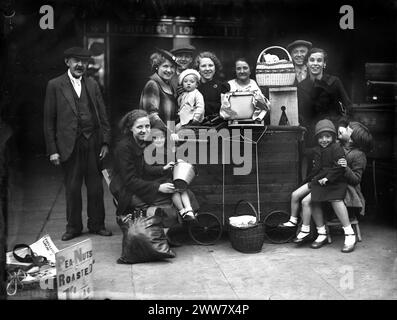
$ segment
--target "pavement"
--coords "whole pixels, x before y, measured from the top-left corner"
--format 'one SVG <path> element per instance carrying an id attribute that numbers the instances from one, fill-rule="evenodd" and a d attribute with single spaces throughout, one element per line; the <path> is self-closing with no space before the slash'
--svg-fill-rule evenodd
<path id="1" fill-rule="evenodd" d="M 297 249 L 293 243 L 275 244 L 265 241 L 260 253 L 244 254 L 233 249 L 226 234 L 215 245 L 203 246 L 188 241 L 181 247 L 173 248 L 177 256 L 166 261 L 126 265 L 116 264 L 116 260 L 120 257 L 122 234 L 115 220 L 115 208 L 106 184 L 104 182 L 106 218 L 106 227 L 114 233 L 111 237 L 88 234 L 86 228 L 82 236 L 66 242 L 60 240 L 66 226 L 65 200 L 61 169 L 51 166 L 44 156 L 38 156 L 23 163 L 23 169 L 12 171 L 10 179 L 8 225 L 8 252 L 18 243 L 31 244 L 48 233 L 59 250 L 88 238 L 92 239 L 95 262 L 93 274 L 95 299 L 139 300 L 216 300 L 222 299 L 233 300 L 288 300 L 293 299 L 304 300 L 397 299 L 397 228 L 367 216 L 360 223 L 363 241 L 358 243 L 355 251 L 348 254 L 342 253 L 343 235 L 339 233 L 333 235 L 333 242 L 317 250 L 311 249 L 308 245 Z M 86 219 L 85 208 L 82 216 Z"/>

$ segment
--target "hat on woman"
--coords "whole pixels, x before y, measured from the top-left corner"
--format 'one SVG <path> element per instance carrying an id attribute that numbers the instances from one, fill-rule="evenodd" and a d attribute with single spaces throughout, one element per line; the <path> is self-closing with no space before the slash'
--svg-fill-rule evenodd
<path id="1" fill-rule="evenodd" d="M 178 80 L 179 84 L 182 84 L 183 79 L 188 75 L 190 75 L 191 74 L 196 76 L 199 82 L 201 78 L 201 77 L 198 71 L 194 69 L 186 69 L 180 74 Z"/>
<path id="2" fill-rule="evenodd" d="M 177 65 L 176 58 L 173 54 L 166 50 L 162 49 L 156 48 L 156 51 L 162 55 L 172 63 L 175 65 Z"/>
<path id="3" fill-rule="evenodd" d="M 318 121 L 315 127 L 315 136 L 323 132 L 330 132 L 336 135 L 336 130 L 334 125 L 331 121 L 327 119 L 323 119 L 323 120 Z"/>

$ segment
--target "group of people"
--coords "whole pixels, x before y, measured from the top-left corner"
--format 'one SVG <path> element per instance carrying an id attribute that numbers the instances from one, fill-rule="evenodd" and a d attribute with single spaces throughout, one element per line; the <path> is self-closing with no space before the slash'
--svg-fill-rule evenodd
<path id="1" fill-rule="evenodd" d="M 147 165 L 143 155 L 145 148 L 153 139 L 150 133 L 153 128 L 174 140 L 178 140 L 178 133 L 184 126 L 201 124 L 219 117 L 223 94 L 235 91 L 251 92 L 262 102 L 256 113 L 262 118 L 270 108 L 270 103 L 251 76 L 251 66 L 245 58 L 238 58 L 235 62 L 236 78 L 226 82 L 217 76 L 222 69 L 222 64 L 213 52 L 205 51 L 195 54 L 195 48 L 190 45 L 183 45 L 170 50 L 156 49 L 149 59 L 152 73 L 142 91 L 138 107 L 127 113 L 120 121 L 120 129 L 123 135 L 114 148 L 114 170 L 110 188 L 118 202 L 117 215 L 124 215 L 129 207 L 173 203 L 183 219 L 194 219 L 196 214 L 194 194 L 176 189 L 169 177 L 170 171 L 175 164 L 175 160 L 163 165 Z M 313 167 L 304 185 L 291 195 L 291 220 L 282 227 L 296 226 L 301 197 L 304 222 L 295 242 L 304 242 L 309 231 L 307 221 L 312 215 L 318 225 L 319 238 L 314 242 L 316 247 L 323 245 L 324 228 L 318 203 L 330 200 L 334 210 L 344 225 L 347 239 L 354 233 L 348 221 L 347 212 L 342 206 L 348 185 L 359 186 L 361 175 L 365 167 L 365 154 L 371 138 L 366 128 L 355 122 L 338 123 L 342 116 L 348 116 L 351 112 L 351 103 L 339 78 L 323 73 L 327 63 L 327 54 L 323 49 L 313 48 L 310 42 L 298 39 L 288 46 L 295 67 L 300 123 L 308 129 L 306 146 L 313 148 L 307 155 L 313 155 Z M 110 145 L 110 128 L 99 86 L 93 79 L 84 76 L 91 53 L 86 49 L 74 47 L 65 51 L 65 62 L 69 69 L 66 73 L 48 82 L 44 110 L 44 128 L 47 150 L 51 162 L 64 168 L 67 210 L 67 225 L 62 240 L 69 240 L 80 235 L 83 230 L 81 188 L 84 179 L 87 187 L 87 225 L 90 232 L 105 236 L 112 235 L 104 226 L 104 214 L 101 162 L 108 153 Z M 335 184 L 336 196 L 331 199 L 323 196 L 332 193 L 325 190 Z M 352 251 L 352 242 L 347 240 L 344 252 Z M 343 142 L 343 149 L 336 143 L 336 137 Z M 358 194 L 351 198 L 358 200 L 359 188 L 355 188 Z"/>

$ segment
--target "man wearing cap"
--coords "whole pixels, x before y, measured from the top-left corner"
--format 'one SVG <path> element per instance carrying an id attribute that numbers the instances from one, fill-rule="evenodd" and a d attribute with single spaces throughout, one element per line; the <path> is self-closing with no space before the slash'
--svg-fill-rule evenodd
<path id="1" fill-rule="evenodd" d="M 308 41 L 302 40 L 297 40 L 287 45 L 287 49 L 290 53 L 294 64 L 296 76 L 295 83 L 295 85 L 306 79 L 307 75 L 307 68 L 305 64 L 305 58 L 308 52 L 311 48 L 312 47 L 312 43 Z"/>
<path id="2" fill-rule="evenodd" d="M 174 56 L 175 54 L 177 65 L 176 73 L 174 76 L 171 80 L 171 84 L 176 92 L 177 92 L 178 84 L 178 76 L 185 70 L 192 67 L 193 57 L 194 53 L 196 49 L 193 45 L 187 44 L 185 45 L 181 45 L 177 46 L 170 51 Z M 182 93 L 182 89 L 178 89 L 178 93 Z"/>
<path id="3" fill-rule="evenodd" d="M 66 195 L 66 206 L 67 222 L 66 231 L 62 237 L 63 242 L 72 239 L 80 235 L 83 229 L 82 218 L 82 203 L 81 186 L 84 178 L 87 189 L 87 214 L 88 218 L 87 225 L 90 233 L 106 236 L 112 236 L 111 232 L 105 229 L 104 221 L 105 215 L 101 170 L 100 163 L 109 152 L 110 136 L 110 127 L 100 89 L 96 81 L 90 77 L 86 77 L 85 74 L 91 54 L 87 49 L 76 47 L 67 49 L 64 53 L 65 62 L 68 67 L 68 71 L 56 78 L 49 81 L 47 86 L 44 107 L 44 133 L 47 151 L 51 162 L 56 166 L 61 165 L 64 172 L 64 179 Z"/>

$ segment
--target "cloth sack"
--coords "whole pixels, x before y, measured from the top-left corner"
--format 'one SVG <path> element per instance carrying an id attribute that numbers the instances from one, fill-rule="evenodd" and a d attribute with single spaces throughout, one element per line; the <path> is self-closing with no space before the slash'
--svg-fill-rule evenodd
<path id="1" fill-rule="evenodd" d="M 120 226 L 123 232 L 122 249 L 122 255 L 120 259 L 125 263 L 131 264 L 161 260 L 169 258 L 174 258 L 176 255 L 170 248 L 163 229 L 163 226 L 161 217 L 155 216 L 146 217 L 142 216 L 137 217 L 134 219 L 126 217 L 122 218 L 121 215 L 118 220 Z"/>

